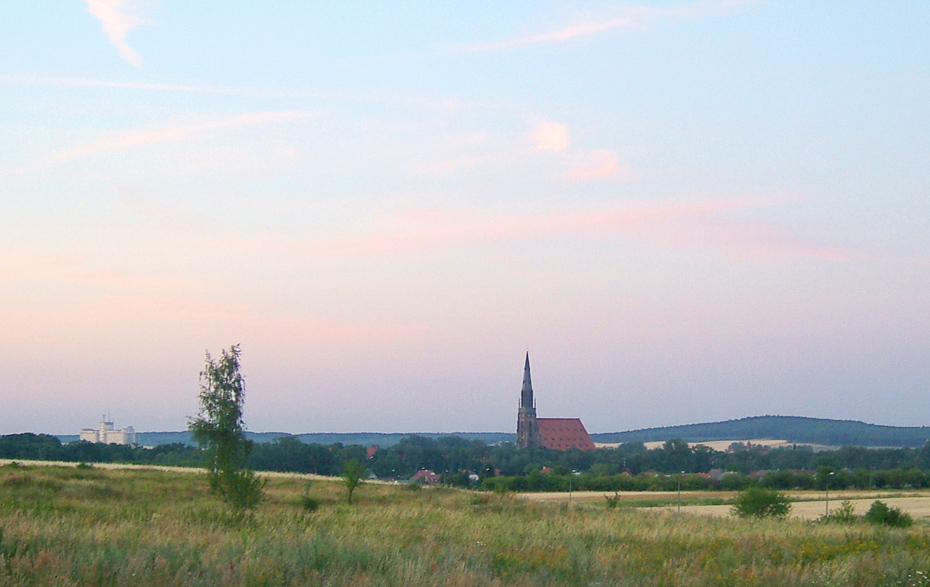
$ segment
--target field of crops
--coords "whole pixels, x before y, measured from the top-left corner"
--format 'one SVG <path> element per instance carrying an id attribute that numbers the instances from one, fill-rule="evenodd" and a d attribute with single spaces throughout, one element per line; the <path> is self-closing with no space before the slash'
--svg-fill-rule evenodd
<path id="1" fill-rule="evenodd" d="M 748 520 L 673 513 L 668 508 L 606 507 L 603 500 L 567 503 L 536 502 L 512 496 L 439 488 L 411 489 L 407 487 L 366 483 L 358 489 L 350 506 L 339 481 L 278 476 L 268 479 L 266 500 L 252 516 L 233 516 L 207 490 L 205 476 L 164 470 L 105 470 L 100 468 L 15 466 L 0 466 L 0 585 L 392 585 L 681 585 L 685 586 L 738 585 L 927 585 L 930 568 L 930 527 L 923 518 L 906 530 L 858 524 L 844 525 L 797 520 Z"/>

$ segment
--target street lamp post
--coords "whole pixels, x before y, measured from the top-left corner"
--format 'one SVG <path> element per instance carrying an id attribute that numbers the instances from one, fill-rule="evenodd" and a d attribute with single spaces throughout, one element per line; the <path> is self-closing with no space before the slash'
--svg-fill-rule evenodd
<path id="1" fill-rule="evenodd" d="M 830 478 L 835 475 L 835 472 L 831 471 L 825 480 L 825 503 L 826 501 L 825 508 L 825 516 L 829 516 L 829 486 Z"/>
<path id="2" fill-rule="evenodd" d="M 677 511 L 680 515 L 681 505 L 681 478 L 684 474 L 683 470 L 678 478 L 677 489 Z"/>

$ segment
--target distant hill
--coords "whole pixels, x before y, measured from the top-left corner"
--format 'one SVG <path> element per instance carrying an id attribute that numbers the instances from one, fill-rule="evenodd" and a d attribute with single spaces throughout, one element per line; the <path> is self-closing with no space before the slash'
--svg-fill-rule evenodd
<path id="1" fill-rule="evenodd" d="M 385 448 L 397 444 L 402 438 L 415 435 L 434 439 L 454 436 L 472 440 L 480 440 L 488 444 L 515 440 L 515 433 L 487 432 L 423 433 L 315 433 L 294 434 L 279 432 L 246 432 L 247 437 L 258 443 L 270 442 L 281 437 L 293 437 L 303 442 L 328 445 L 339 443 L 344 445 L 379 446 Z M 166 432 L 136 432 L 136 441 L 140 446 L 154 446 L 172 443 L 195 444 L 189 431 Z M 77 441 L 78 435 L 61 435 L 56 437 L 63 443 Z"/>
<path id="2" fill-rule="evenodd" d="M 664 441 L 673 438 L 680 438 L 689 442 L 705 442 L 717 440 L 739 440 L 761 438 L 779 439 L 795 443 L 838 446 L 851 445 L 877 447 L 921 447 L 930 437 L 930 427 L 900 427 L 869 424 L 857 421 L 823 419 L 789 416 L 758 416 L 720 422 L 643 429 L 621 432 L 590 434 L 595 443 L 608 443 Z M 254 442 L 270 442 L 279 437 L 292 436 L 306 443 L 391 447 L 405 437 L 415 435 L 434 439 L 455 436 L 492 444 L 515 441 L 515 434 L 500 432 L 410 433 L 316 433 L 294 434 L 279 432 L 246 433 Z M 137 442 L 145 447 L 171 443 L 194 444 L 189 431 L 172 432 L 137 432 Z M 63 442 L 77 441 L 77 435 L 57 436 Z"/>
<path id="3" fill-rule="evenodd" d="M 715 440 L 767 438 L 785 440 L 789 442 L 840 446 L 849 445 L 877 447 L 921 447 L 930 437 L 930 427 L 898 427 L 869 424 L 858 421 L 824 419 L 789 416 L 759 416 L 719 422 L 644 429 L 623 432 L 591 434 L 592 440 L 597 443 L 664 441 L 673 438 L 680 438 L 689 442 L 711 441 Z"/>

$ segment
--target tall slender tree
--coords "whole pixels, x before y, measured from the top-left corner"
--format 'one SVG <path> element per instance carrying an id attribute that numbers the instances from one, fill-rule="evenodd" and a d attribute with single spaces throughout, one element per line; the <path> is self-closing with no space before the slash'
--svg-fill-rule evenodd
<path id="1" fill-rule="evenodd" d="M 195 439 L 207 452 L 207 469 L 211 489 L 236 510 L 252 509 L 261 501 L 264 484 L 247 466 L 247 461 L 253 445 L 245 436 L 242 414 L 245 396 L 244 389 L 244 379 L 240 372 L 240 347 L 234 344 L 228 351 L 224 349 L 218 359 L 214 360 L 207 351 L 204 370 L 200 374 L 200 410 L 198 416 L 190 422 L 189 427 Z"/>

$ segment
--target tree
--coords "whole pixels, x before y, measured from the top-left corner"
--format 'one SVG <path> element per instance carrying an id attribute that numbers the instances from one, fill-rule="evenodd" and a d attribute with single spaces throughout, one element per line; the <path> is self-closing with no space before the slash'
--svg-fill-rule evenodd
<path id="1" fill-rule="evenodd" d="M 353 492 L 361 482 L 365 469 L 358 459 L 351 459 L 344 462 L 342 477 L 344 481 L 347 492 L 347 501 L 351 504 Z"/>
<path id="2" fill-rule="evenodd" d="M 240 350 L 237 344 L 227 350 L 222 350 L 221 358 L 214 360 L 207 351 L 204 370 L 200 374 L 200 411 L 198 416 L 188 424 L 194 438 L 207 452 L 210 488 L 234 509 L 243 510 L 254 508 L 261 501 L 264 484 L 246 465 L 252 444 L 245 436 L 242 412 L 244 401 L 244 380 L 240 372 Z"/>
<path id="3" fill-rule="evenodd" d="M 731 510 L 733 514 L 742 517 L 766 517 L 785 518 L 790 513 L 791 503 L 786 496 L 779 492 L 758 487 L 751 487 L 739 493 Z"/>

